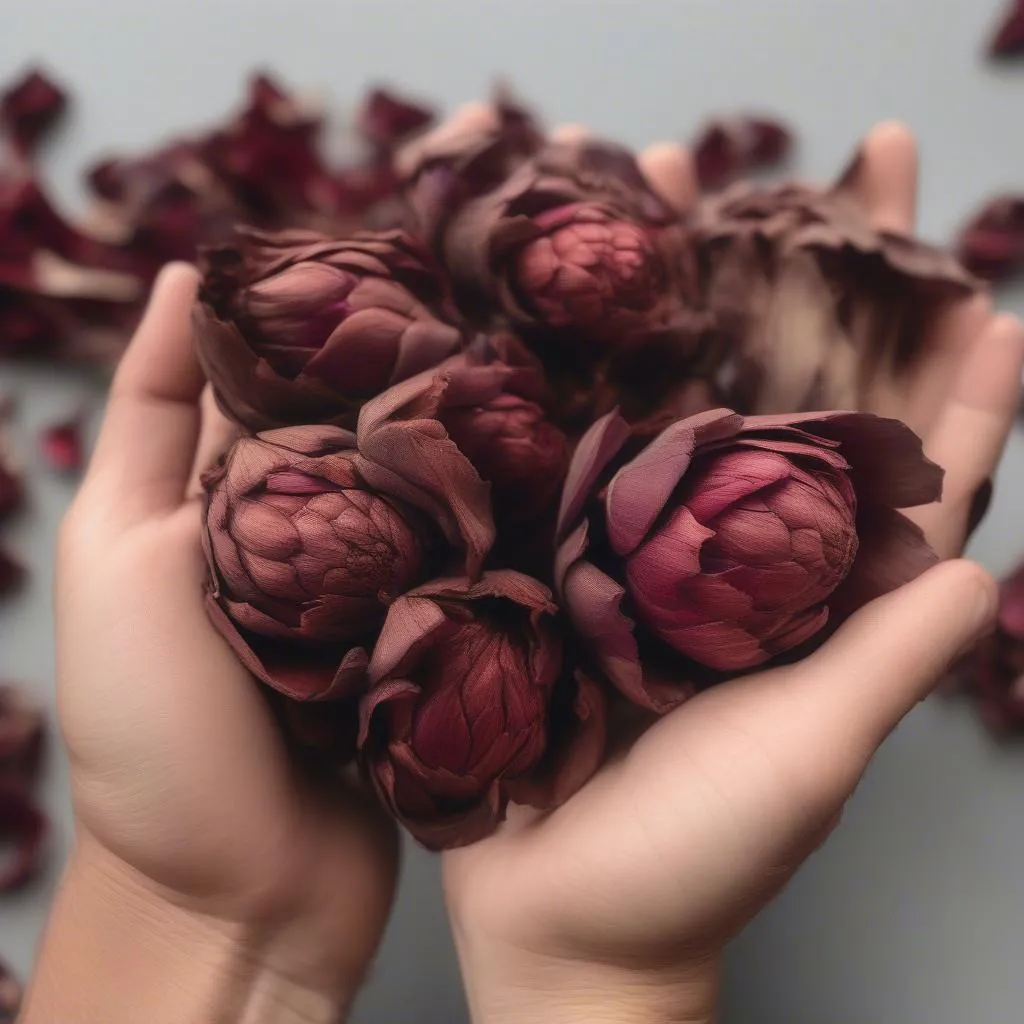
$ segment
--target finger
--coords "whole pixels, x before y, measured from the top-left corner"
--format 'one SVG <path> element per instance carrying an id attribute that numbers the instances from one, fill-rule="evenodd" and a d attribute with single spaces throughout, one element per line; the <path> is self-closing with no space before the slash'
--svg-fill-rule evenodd
<path id="1" fill-rule="evenodd" d="M 931 325 L 925 327 L 920 349 L 902 382 L 906 400 L 903 418 L 920 436 L 926 436 L 935 426 L 956 389 L 957 380 L 975 344 L 986 330 L 993 317 L 991 298 L 986 292 L 947 304 L 938 311 Z"/>
<path id="2" fill-rule="evenodd" d="M 201 412 L 201 426 L 192 469 L 187 490 L 188 497 L 196 497 L 202 493 L 201 477 L 233 443 L 243 432 L 241 428 L 226 417 L 221 411 L 217 403 L 211 386 L 207 384 L 203 391 L 200 404 Z"/>
<path id="3" fill-rule="evenodd" d="M 399 176 L 404 178 L 410 176 L 430 153 L 456 148 L 461 141 L 499 130 L 500 124 L 499 113 L 494 105 L 486 102 L 472 102 L 461 106 L 437 128 L 399 148 L 394 157 L 394 167 Z"/>
<path id="4" fill-rule="evenodd" d="M 692 155 L 686 147 L 674 142 L 661 142 L 648 147 L 637 158 L 641 169 L 653 189 L 678 212 L 686 212 L 695 205 L 699 191 L 697 177 Z"/>
<path id="5" fill-rule="evenodd" d="M 864 205 L 874 226 L 878 229 L 902 233 L 913 232 L 916 220 L 918 173 L 917 149 L 913 136 L 905 126 L 897 122 L 885 122 L 875 127 L 865 138 L 854 166 L 848 174 L 847 184 Z"/>
<path id="6" fill-rule="evenodd" d="M 567 123 L 556 126 L 550 133 L 550 141 L 557 144 L 566 145 L 577 145 L 590 137 L 591 133 L 585 125 L 574 123 Z"/>
<path id="7" fill-rule="evenodd" d="M 190 315 L 199 279 L 195 268 L 185 264 L 170 264 L 158 276 L 146 312 L 115 375 L 104 420 L 83 491 L 109 503 L 118 516 L 130 518 L 144 517 L 173 509 L 182 502 L 193 461 L 199 422 L 198 399 L 205 380 L 194 353 Z"/>
<path id="8" fill-rule="evenodd" d="M 943 557 L 953 557 L 959 553 L 964 542 L 975 493 L 993 474 L 999 461 L 1019 405 L 1022 367 L 1024 363 L 1024 326 L 1018 318 L 1009 314 L 1000 314 L 975 338 L 960 368 L 956 389 L 933 429 L 925 439 L 926 454 L 946 470 L 942 502 L 911 511 L 911 516 L 922 528 L 935 550 Z"/>
<path id="9" fill-rule="evenodd" d="M 977 564 L 959 559 L 940 564 L 905 586 L 867 605 L 845 623 L 820 650 L 800 664 L 792 676 L 791 698 L 801 717 L 807 756 L 843 765 L 845 759 L 834 754 L 848 752 L 845 764 L 853 769 L 850 787 L 879 745 L 909 711 L 933 690 L 950 663 L 994 628 L 998 599 L 997 587 L 991 576 Z"/>

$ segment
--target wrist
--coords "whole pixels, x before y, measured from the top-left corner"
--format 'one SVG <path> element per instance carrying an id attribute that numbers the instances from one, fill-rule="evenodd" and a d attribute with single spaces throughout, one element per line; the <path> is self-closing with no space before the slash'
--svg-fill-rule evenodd
<path id="1" fill-rule="evenodd" d="M 282 970 L 273 930 L 263 923 L 225 920 L 198 912 L 160 891 L 89 839 L 82 839 L 74 851 L 56 901 L 22 1019 L 27 1024 L 71 1019 L 82 1024 L 126 1024 L 144 1019 L 153 1024 L 186 1020 L 199 1024 L 216 1024 L 227 1020 L 247 1024 L 338 1024 L 355 996 L 355 986 L 317 984 Z"/>
<path id="2" fill-rule="evenodd" d="M 457 935 L 456 940 L 473 1024 L 715 1024 L 720 968 L 718 958 L 689 964 L 680 958 L 667 958 L 661 966 L 628 966 L 604 962 L 586 962 L 569 958 L 533 955 L 517 950 L 470 951 Z"/>

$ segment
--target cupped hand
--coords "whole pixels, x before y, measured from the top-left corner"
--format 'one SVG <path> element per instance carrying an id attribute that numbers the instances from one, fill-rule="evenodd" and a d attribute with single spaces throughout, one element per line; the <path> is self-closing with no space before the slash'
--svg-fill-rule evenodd
<path id="1" fill-rule="evenodd" d="M 567 804 L 548 816 L 519 809 L 493 838 L 444 855 L 445 887 L 475 1021 L 704 1021 L 713 1019 L 718 961 L 723 946 L 781 889 L 803 861 L 829 834 L 873 754 L 898 722 L 930 692 L 949 663 L 992 627 L 995 585 L 981 567 L 951 560 L 854 615 L 819 652 L 796 665 L 743 678 L 703 693 L 635 738 L 648 723 L 639 720 L 606 766 Z M 861 409 L 903 419 L 921 434 L 930 457 L 946 469 L 944 501 L 913 513 L 939 554 L 950 560 L 962 552 L 976 495 L 995 470 L 1017 405 L 1024 348 L 1024 333 L 1015 318 L 993 314 L 987 295 L 949 306 L 928 328 L 923 355 L 910 366 L 874 366 L 863 390 Z M 882 125 L 867 138 L 856 188 L 876 225 L 901 232 L 913 228 L 917 160 L 909 134 L 897 125 Z M 697 193 L 686 155 L 676 146 L 659 146 L 641 158 L 652 183 L 684 210 Z"/>
<path id="2" fill-rule="evenodd" d="M 56 600 L 59 710 L 69 758 L 80 849 L 186 911 L 238 926 L 251 954 L 292 982 L 345 999 L 354 992 L 378 945 L 393 897 L 398 856 L 394 829 L 354 786 L 346 793 L 334 782 L 329 795 L 292 768 L 262 693 L 209 623 L 204 610 L 200 504 L 190 483 L 222 431 L 222 421 L 208 412 L 200 439 L 202 376 L 193 355 L 190 321 L 198 274 L 186 265 L 171 265 L 159 277 L 148 311 L 118 370 L 90 470 L 61 529 Z"/>

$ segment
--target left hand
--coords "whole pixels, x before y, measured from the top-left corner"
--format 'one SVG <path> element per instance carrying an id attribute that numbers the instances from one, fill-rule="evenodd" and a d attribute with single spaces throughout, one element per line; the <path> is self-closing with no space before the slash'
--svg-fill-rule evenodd
<path id="1" fill-rule="evenodd" d="M 259 688 L 209 622 L 204 608 L 201 503 L 190 483 L 208 461 L 224 423 L 208 406 L 204 439 L 200 438 L 202 376 L 193 351 L 190 316 L 199 277 L 192 267 L 172 264 L 158 278 L 147 313 L 116 373 L 101 434 L 86 478 L 61 529 L 56 600 L 59 713 L 68 753 L 78 842 L 41 959 L 43 977 L 50 962 L 68 978 L 104 952 L 100 929 L 64 966 L 54 952 L 82 914 L 66 908 L 85 905 L 122 907 L 123 927 L 141 932 L 140 944 L 188 935 L 199 939 L 198 970 L 227 950 L 246 973 L 303 1004 L 323 1007 L 325 1021 L 349 1005 L 376 951 L 391 905 L 398 868 L 395 826 L 355 785 L 323 787 L 300 774 L 290 760 Z M 50 1001 L 75 987 L 33 986 L 25 1021 L 85 1020 L 120 1021 L 115 1003 L 133 978 L 113 978 L 98 966 L 92 983 L 105 990 L 85 1019 Z M 178 1015 L 164 1001 L 147 1013 L 137 1005 L 133 1022 L 206 1018 Z"/>

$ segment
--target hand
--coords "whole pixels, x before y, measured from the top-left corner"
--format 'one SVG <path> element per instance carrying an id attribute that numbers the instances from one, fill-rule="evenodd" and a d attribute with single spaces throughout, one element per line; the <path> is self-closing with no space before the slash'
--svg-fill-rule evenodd
<path id="1" fill-rule="evenodd" d="M 87 477 L 61 529 L 56 602 L 60 718 L 68 750 L 79 840 L 67 884 L 87 875 L 158 908 L 154 913 L 228 938 L 234 951 L 297 990 L 320 994 L 324 1006 L 345 1006 L 356 990 L 381 938 L 396 884 L 397 848 L 394 827 L 355 789 L 325 795 L 293 770 L 258 687 L 208 622 L 204 611 L 200 501 L 187 493 L 197 451 L 209 453 L 223 424 L 208 408 L 201 441 L 199 398 L 203 380 L 192 351 L 190 313 L 198 278 L 192 267 L 167 267 L 157 282 L 149 309 L 115 377 L 106 418 Z"/>
<path id="2" fill-rule="evenodd" d="M 567 805 L 546 816 L 519 808 L 496 836 L 444 856 L 445 888 L 474 1018 L 478 1022 L 644 1021 L 703 1022 L 713 1019 L 721 948 L 781 889 L 808 855 L 828 836 L 875 750 L 902 718 L 931 691 L 946 666 L 992 627 L 996 597 L 992 578 L 972 563 L 951 560 L 857 613 L 823 648 L 800 664 L 740 679 L 706 692 L 650 728 L 634 744 L 624 735 L 610 762 Z M 922 434 L 928 454 L 947 469 L 945 499 L 937 505 L 915 511 L 915 517 L 944 558 L 961 553 L 974 494 L 994 471 L 1016 409 L 1024 348 L 1024 332 L 1015 318 L 993 315 L 986 296 L 951 307 L 928 329 L 926 354 L 910 368 L 875 367 L 863 395 L 863 409 L 903 418 Z M 899 230 L 912 228 L 916 167 L 913 144 L 903 129 L 889 124 L 870 134 L 857 187 L 876 223 Z M 641 160 L 652 182 L 685 209 L 697 190 L 680 149 L 662 145 Z"/>

